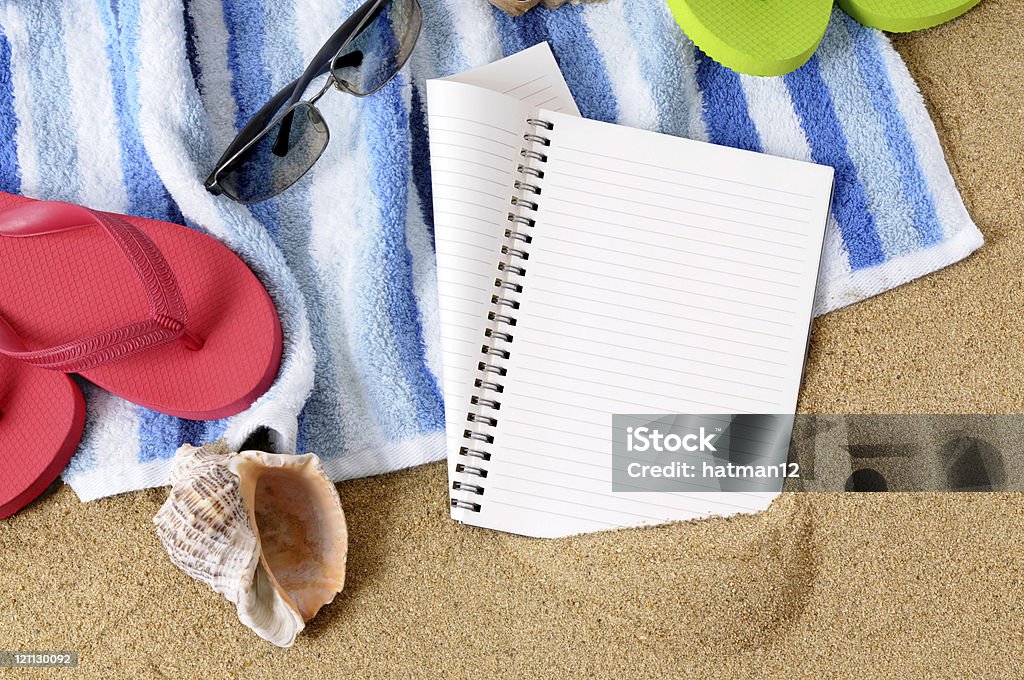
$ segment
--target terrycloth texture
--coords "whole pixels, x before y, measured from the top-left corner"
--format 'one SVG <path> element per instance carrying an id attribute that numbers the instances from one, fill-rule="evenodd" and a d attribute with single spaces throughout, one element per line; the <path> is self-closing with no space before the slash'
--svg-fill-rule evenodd
<path id="1" fill-rule="evenodd" d="M 0 2 L 0 190 L 201 226 L 236 250 L 263 279 L 279 307 L 287 341 L 280 379 L 251 410 L 230 422 L 190 423 L 142 410 L 97 390 L 88 390 L 89 422 L 83 444 L 65 477 L 84 500 L 166 482 L 170 457 L 181 442 L 199 443 L 226 434 L 235 447 L 256 427 L 269 427 L 279 450 L 317 451 L 335 479 L 379 473 L 443 457 L 443 410 L 436 377 L 440 366 L 423 80 L 480 65 L 548 39 L 583 112 L 588 117 L 829 164 L 837 168 L 837 183 L 816 307 L 820 313 L 863 299 L 964 257 L 982 242 L 954 187 L 925 108 L 902 62 L 882 35 L 836 13 L 818 54 L 803 68 L 777 80 L 738 76 L 702 56 L 680 32 L 661 0 L 616 0 L 550 11 L 540 8 L 513 20 L 481 0 L 423 0 L 425 28 L 407 71 L 381 92 L 363 100 L 332 93 L 319 103 L 332 131 L 332 143 L 311 175 L 280 197 L 249 209 L 206 194 L 200 183 L 232 135 L 267 98 L 296 74 L 359 0 L 224 0 L 171 2 L 7 0 Z"/>

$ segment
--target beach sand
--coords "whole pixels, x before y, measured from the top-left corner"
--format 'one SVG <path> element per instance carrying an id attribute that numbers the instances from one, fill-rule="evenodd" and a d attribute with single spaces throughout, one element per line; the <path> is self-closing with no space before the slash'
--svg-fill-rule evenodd
<path id="1" fill-rule="evenodd" d="M 1019 676 L 1024 649 L 1024 496 L 1007 494 L 786 494 L 765 513 L 546 542 L 457 525 L 448 518 L 444 464 L 339 485 L 351 532 L 348 587 L 288 650 L 273 648 L 238 622 L 230 603 L 171 566 L 150 525 L 167 492 L 154 490 L 81 505 L 67 486 L 58 488 L 11 520 L 0 522 L 0 650 L 78 650 L 80 677 L 278 677 L 282 678 L 539 677 L 846 676 Z M 1024 9 L 1019 0 L 986 0 L 968 15 L 940 28 L 893 38 L 925 95 L 967 206 L 988 242 L 966 262 L 816 321 L 801 410 L 814 412 L 1024 412 Z M 44 677 L 70 677 L 69 671 L 49 670 Z"/>

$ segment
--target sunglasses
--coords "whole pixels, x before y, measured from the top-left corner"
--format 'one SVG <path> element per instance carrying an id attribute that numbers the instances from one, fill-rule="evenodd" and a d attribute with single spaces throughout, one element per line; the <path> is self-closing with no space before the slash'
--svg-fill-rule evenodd
<path id="1" fill-rule="evenodd" d="M 409 57 L 418 38 L 422 23 L 422 11 L 417 0 L 367 0 L 343 23 L 320 49 L 299 78 L 285 87 L 264 105 L 243 128 L 223 153 L 204 185 L 214 195 L 223 195 L 243 204 L 256 203 L 280 194 L 301 178 L 318 161 L 329 141 L 329 128 L 315 104 L 331 87 L 358 97 L 370 95 L 382 88 L 399 72 Z M 301 98 L 311 83 L 323 74 L 329 74 L 323 87 L 307 100 Z"/>

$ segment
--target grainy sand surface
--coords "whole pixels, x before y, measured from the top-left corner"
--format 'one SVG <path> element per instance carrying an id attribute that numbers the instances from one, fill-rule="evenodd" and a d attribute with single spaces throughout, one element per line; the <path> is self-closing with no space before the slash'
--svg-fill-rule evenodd
<path id="1" fill-rule="evenodd" d="M 78 650 L 81 677 L 242 677 L 317 678 L 484 677 L 616 677 L 768 676 L 1019 677 L 1024 650 L 1024 495 L 785 495 L 764 514 L 544 542 L 456 525 L 447 518 L 445 467 L 437 465 L 339 485 L 352 533 L 349 586 L 289 651 L 272 648 L 239 623 L 227 601 L 170 566 L 149 523 L 166 494 L 157 490 L 81 505 L 68 488 L 59 488 L 11 521 L 0 522 L 0 649 Z M 984 0 L 978 8 L 947 26 L 894 39 L 924 93 L 967 205 L 988 240 L 985 248 L 961 264 L 817 321 L 801 407 L 805 411 L 898 412 L 1024 412 L 1024 5 L 1019 0 Z M 70 677 L 69 671 L 48 670 L 41 677 Z"/>

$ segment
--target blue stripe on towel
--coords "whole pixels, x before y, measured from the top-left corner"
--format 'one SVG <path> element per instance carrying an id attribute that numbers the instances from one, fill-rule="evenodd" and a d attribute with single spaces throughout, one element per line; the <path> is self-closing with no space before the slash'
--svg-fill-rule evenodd
<path id="1" fill-rule="evenodd" d="M 659 132 L 684 137 L 692 137 L 690 129 L 690 110 L 692 105 L 680 83 L 682 79 L 678 71 L 682 68 L 679 58 L 680 43 L 685 43 L 686 39 L 663 3 L 653 3 L 646 0 L 624 0 L 626 16 L 631 24 L 639 27 L 635 35 L 644 35 L 649 38 L 636 46 L 643 78 L 651 85 L 653 96 L 658 113 Z"/>
<path id="2" fill-rule="evenodd" d="M 16 137 L 18 122 L 14 107 L 14 92 L 11 66 L 12 50 L 6 35 L 0 29 L 0 191 L 16 194 L 20 193 L 21 185 L 20 169 L 17 158 Z"/>
<path id="3" fill-rule="evenodd" d="M 227 426 L 227 420 L 207 421 L 198 421 L 181 419 L 147 410 L 138 407 L 140 452 L 139 461 L 144 463 L 159 460 L 170 459 L 181 444 L 212 441 L 221 437 Z"/>
<path id="4" fill-rule="evenodd" d="M 813 56 L 805 65 L 783 77 L 792 98 L 795 110 L 806 133 L 814 162 L 831 166 L 835 171 L 835 183 L 832 209 L 836 217 L 848 255 L 851 268 L 855 270 L 882 263 L 886 258 L 876 227 L 875 217 L 868 208 L 864 187 L 858 178 L 857 171 L 847 151 L 846 137 L 837 117 L 827 88 L 822 80 L 817 57 Z"/>
<path id="5" fill-rule="evenodd" d="M 340 390 L 344 388 L 337 383 L 333 361 L 325 367 L 331 369 L 331 373 L 327 373 L 319 355 L 325 351 L 319 351 L 314 378 L 313 391 L 299 415 L 296 451 L 315 452 L 322 457 L 342 455 L 347 448 L 345 444 L 347 435 L 342 411 L 344 407 L 336 400 Z M 325 347 L 317 347 L 318 350 L 329 350 Z M 312 330 L 317 331 L 317 327 L 313 325 Z"/>
<path id="6" fill-rule="evenodd" d="M 887 258 L 899 257 L 920 248 L 920 239 L 913 225 L 913 214 L 910 204 L 903 194 L 896 162 L 881 142 L 885 137 L 882 123 L 872 105 L 855 58 L 848 56 L 853 54 L 852 40 L 841 18 L 844 13 L 837 9 L 834 13 L 823 42 L 816 54 L 822 79 L 831 95 L 834 112 L 846 136 L 847 152 L 865 189 L 868 209 L 876 216 L 876 230 Z M 877 218 L 882 215 L 886 216 L 883 222 Z"/>
<path id="7" fill-rule="evenodd" d="M 181 443 L 179 436 L 181 432 L 181 424 L 178 419 L 141 408 L 136 409 L 139 419 L 139 440 L 140 446 L 139 461 L 145 463 L 169 458 Z"/>
<path id="8" fill-rule="evenodd" d="M 128 199 L 128 214 L 183 223 L 184 219 L 156 172 L 143 143 L 139 121 L 139 90 L 137 76 L 139 70 L 138 51 L 135 44 L 138 35 L 139 7 L 130 3 L 109 3 L 97 0 L 97 5 L 108 39 L 108 57 L 110 61 L 116 111 L 118 118 L 122 168 Z"/>
<path id="9" fill-rule="evenodd" d="M 185 51 L 193 81 L 198 85 L 201 80 L 201 68 L 196 43 L 194 22 L 192 18 L 191 7 L 194 0 L 183 0 L 182 5 L 182 10 L 185 33 Z"/>
<path id="10" fill-rule="evenodd" d="M 710 142 L 751 151 L 761 151 L 761 141 L 755 125 L 750 117 L 745 94 L 737 73 L 720 65 L 706 55 L 698 48 L 694 46 L 694 53 L 697 64 L 696 77 L 698 85 L 703 93 L 704 110 L 703 114 Z"/>
<path id="11" fill-rule="evenodd" d="M 44 199 L 78 202 L 82 183 L 78 162 L 77 136 L 66 93 L 67 65 L 63 42 L 52 37 L 64 35 L 59 4 L 37 4 L 24 12 L 29 52 L 35 56 L 28 64 L 30 77 L 35 87 L 30 102 L 30 110 L 36 138 L 40 140 L 63 139 L 72 143 L 58 144 L 38 143 L 36 147 L 39 165 L 38 186 L 33 188 Z"/>
<path id="12" fill-rule="evenodd" d="M 279 88 L 296 77 L 305 66 L 291 39 L 282 39 L 281 33 L 287 36 L 294 21 L 293 6 L 283 3 L 267 4 L 226 1 L 224 5 L 224 18 L 230 37 L 227 47 L 228 66 L 232 73 L 231 89 L 236 102 L 236 128 L 241 129 Z M 318 293 L 316 280 L 309 277 L 311 257 L 308 251 L 309 187 L 300 182 L 286 194 L 247 207 L 251 214 L 271 236 L 295 271 L 300 285 L 309 299 Z M 228 420 L 203 423 L 183 422 L 183 434 L 205 428 L 205 442 L 222 436 L 228 424 Z M 319 353 L 318 375 L 321 370 L 330 370 L 330 364 L 324 366 L 323 353 Z M 323 379 L 328 379 L 334 373 L 326 372 Z"/>
<path id="13" fill-rule="evenodd" d="M 889 80 L 886 66 L 878 50 L 876 32 L 863 26 L 844 14 L 844 18 L 851 37 L 866 90 L 870 94 L 873 107 L 880 117 L 888 146 L 899 169 L 904 194 L 911 203 L 914 219 L 914 224 L 923 246 L 930 246 L 942 240 L 943 232 L 936 215 L 934 204 L 921 168 L 914 144 L 909 134 L 906 123 L 898 107 L 895 93 Z"/>
<path id="14" fill-rule="evenodd" d="M 307 414 L 309 401 L 306 406 L 300 412 L 297 417 L 296 451 L 319 453 L 323 459 L 330 455 L 337 455 L 345 450 L 343 444 L 337 447 L 328 444 L 332 438 L 337 442 L 343 442 L 343 435 L 340 427 L 334 431 L 331 437 L 326 437 L 316 440 L 318 445 L 329 447 L 315 450 L 309 446 L 310 436 L 307 429 L 311 419 Z M 330 426 L 330 421 L 322 421 L 324 426 Z M 340 417 L 336 416 L 336 420 L 340 422 Z"/>
<path id="15" fill-rule="evenodd" d="M 329 298 L 333 297 L 331 289 L 337 280 L 337 273 L 323 279 L 316 275 L 318 265 L 310 250 L 310 231 L 301 229 L 302 219 L 308 225 L 313 221 L 308 208 L 308 185 L 292 187 L 290 198 L 300 198 L 299 202 L 279 201 L 283 209 L 294 209 L 290 222 L 281 224 L 282 242 L 288 242 L 286 257 L 305 297 L 316 360 L 313 389 L 299 417 L 297 450 L 308 451 L 306 442 L 314 442 L 315 452 L 325 455 L 329 452 L 344 452 L 345 429 L 338 397 L 345 388 L 338 381 L 337 361 L 345 359 L 338 356 L 330 343 L 329 320 L 324 311 L 330 308 Z"/>
<path id="16" fill-rule="evenodd" d="M 190 443 L 211 441 L 219 438 L 226 428 L 227 420 L 211 421 L 194 421 L 181 419 L 139 407 L 136 410 L 139 420 L 139 439 L 140 445 L 139 462 L 148 462 L 171 458 L 181 443 Z"/>
<path id="17" fill-rule="evenodd" d="M 197 442 L 206 442 L 217 438 L 214 435 L 211 439 L 210 426 L 216 424 L 202 421 L 194 421 L 181 419 L 178 428 L 176 435 L 179 444 L 183 444 L 187 443 L 196 446 L 201 445 Z"/>
<path id="18" fill-rule="evenodd" d="M 119 141 L 121 146 L 122 164 L 129 204 L 127 212 L 135 215 L 184 224 L 184 218 L 157 174 L 145 149 L 139 123 L 139 98 L 138 75 L 141 66 L 136 45 L 138 35 L 139 7 L 130 3 L 122 3 L 112 6 L 99 0 L 97 6 L 108 37 L 108 57 L 112 65 L 112 82 L 119 125 Z M 140 452 L 139 461 L 147 462 L 169 458 L 182 442 L 183 420 L 138 407 Z"/>
<path id="19" fill-rule="evenodd" d="M 482 64 L 469 62 L 461 44 L 462 38 L 455 28 L 460 0 L 420 0 L 423 13 L 423 27 L 415 50 L 429 53 L 430 69 L 429 77 L 444 77 L 456 74 Z"/>
<path id="20" fill-rule="evenodd" d="M 396 355 L 385 360 L 389 364 L 396 363 L 391 376 L 402 376 L 406 385 L 390 391 L 389 407 L 380 411 L 399 411 L 400 417 L 384 423 L 386 432 L 396 439 L 423 431 L 437 430 L 444 427 L 444 413 L 442 397 L 437 383 L 426 364 L 423 331 L 413 286 L 411 254 L 406 243 L 410 148 L 406 142 L 409 122 L 402 92 L 404 76 L 400 76 L 374 97 L 366 100 L 368 118 L 375 123 L 367 126 L 370 157 L 375 159 L 371 170 L 380 208 L 381 233 L 374 242 L 368 264 L 376 281 L 373 285 L 383 287 L 384 291 L 372 291 L 384 305 L 376 308 L 389 310 L 391 341 L 395 344 Z M 403 408 L 395 408 L 399 399 L 410 401 L 419 430 L 408 431 L 400 424 Z"/>
<path id="21" fill-rule="evenodd" d="M 225 19 L 230 36 L 227 51 L 229 67 L 232 73 L 232 92 L 237 104 L 236 128 L 240 130 L 272 95 L 271 88 L 271 75 L 263 61 L 264 15 L 259 3 L 249 3 L 242 0 L 224 0 Z"/>
<path id="22" fill-rule="evenodd" d="M 328 308 L 338 279 L 334 270 L 331 275 L 317 276 L 318 264 L 311 249 L 313 217 L 312 198 L 318 172 L 327 166 L 317 163 L 312 172 L 282 194 L 267 202 L 274 208 L 268 212 L 257 206 L 253 212 L 274 236 L 304 295 L 316 358 L 313 390 L 298 419 L 297 451 L 309 450 L 307 441 L 323 456 L 345 450 L 346 431 L 338 396 L 344 388 L 338 382 L 337 354 L 330 345 L 328 322 L 323 311 Z M 295 3 L 267 5 L 266 25 L 269 29 L 263 44 L 263 58 L 270 71 L 270 88 L 274 93 L 297 77 L 305 67 L 302 54 L 303 38 L 286 29 L 295 25 Z M 345 7 L 337 7 L 337 17 L 332 17 L 331 23 L 340 23 L 346 14 Z M 326 75 L 313 83 L 316 88 L 324 82 Z M 336 93 L 328 92 L 327 97 L 344 97 Z"/>
<path id="23" fill-rule="evenodd" d="M 429 132 L 427 122 L 428 108 L 425 101 L 425 80 L 422 71 L 426 72 L 427 77 L 441 77 L 464 71 L 480 64 L 470 64 L 461 46 L 459 32 L 453 29 L 455 8 L 447 0 L 420 0 L 424 16 L 424 23 L 416 49 L 422 55 L 427 55 L 421 60 L 411 59 L 406 71 L 413 75 L 411 85 L 410 131 L 412 146 L 412 163 L 413 181 L 420 203 L 420 209 L 433 245 L 434 225 L 429 154 Z"/>
<path id="24" fill-rule="evenodd" d="M 567 4 L 556 10 L 549 10 L 541 5 L 533 10 L 545 23 L 554 53 L 582 115 L 587 118 L 608 122 L 616 122 L 619 114 L 617 103 L 602 54 L 593 41 L 582 15 L 583 7 Z"/>
<path id="25" fill-rule="evenodd" d="M 243 127 L 271 97 L 301 74 L 305 66 L 293 32 L 288 30 L 294 22 L 291 2 L 251 4 L 253 13 L 258 14 L 258 20 L 246 19 L 247 13 L 235 15 L 234 20 L 247 21 L 246 30 L 235 45 L 238 58 L 253 60 L 250 72 L 256 80 L 251 84 L 240 84 L 248 92 L 245 101 L 238 100 L 238 128 Z M 248 206 L 250 211 L 264 227 L 284 253 L 287 260 L 300 268 L 310 260 L 307 250 L 309 230 L 309 177 L 303 177 L 285 193 L 266 201 Z"/>
<path id="26" fill-rule="evenodd" d="M 410 128 L 411 142 L 413 183 L 420 199 L 420 208 L 422 216 L 431 237 L 431 245 L 434 246 L 434 224 L 431 177 L 429 159 L 429 133 L 420 89 L 413 84 L 411 88 Z"/>
<path id="27" fill-rule="evenodd" d="M 265 16 L 260 3 L 249 3 L 242 0 L 224 0 L 225 21 L 230 35 L 227 52 L 228 65 L 233 74 L 231 89 L 237 104 L 236 127 L 240 131 L 275 93 L 272 83 L 272 76 L 264 60 Z M 277 207 L 274 199 L 248 206 L 250 211 L 269 232 L 276 242 L 278 235 L 278 225 L 275 215 Z"/>
<path id="28" fill-rule="evenodd" d="M 496 23 L 498 32 L 501 37 L 503 53 L 507 55 L 517 53 L 531 46 L 547 39 L 546 29 L 542 22 L 539 22 L 535 13 L 531 11 L 522 16 L 514 18 L 493 5 L 491 11 Z"/>

